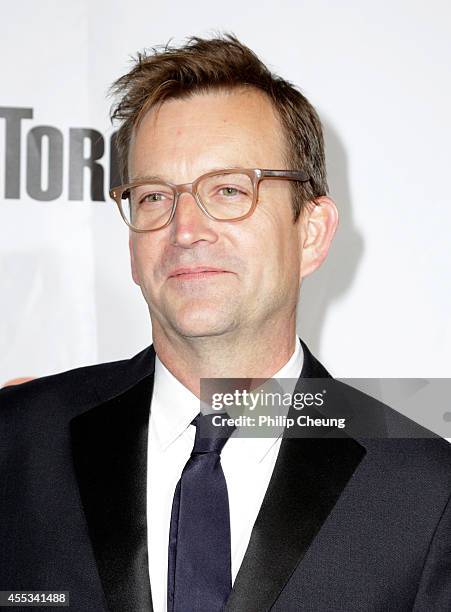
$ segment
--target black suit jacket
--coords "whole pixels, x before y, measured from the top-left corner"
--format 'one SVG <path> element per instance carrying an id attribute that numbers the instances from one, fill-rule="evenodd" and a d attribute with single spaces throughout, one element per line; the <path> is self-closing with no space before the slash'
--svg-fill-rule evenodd
<path id="1" fill-rule="evenodd" d="M 69 590 L 72 610 L 79 612 L 142 612 L 152 610 L 146 539 L 146 465 L 148 416 L 153 384 L 155 354 L 152 345 L 129 360 L 81 368 L 0 391 L 0 590 Z M 252 532 L 250 542 L 226 608 L 227 612 L 356 611 L 451 611 L 451 446 L 443 439 L 357 439 L 325 436 L 319 438 L 283 439 L 270 483 Z M 304 345 L 304 365 L 301 377 L 329 377 L 327 372 Z"/>

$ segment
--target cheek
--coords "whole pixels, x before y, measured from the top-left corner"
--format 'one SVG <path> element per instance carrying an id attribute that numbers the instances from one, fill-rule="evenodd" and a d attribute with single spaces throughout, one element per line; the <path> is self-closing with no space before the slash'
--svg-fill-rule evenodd
<path id="1" fill-rule="evenodd" d="M 242 258 L 246 261 L 249 274 L 245 276 L 254 290 L 260 292 L 265 286 L 268 290 L 275 291 L 277 287 L 291 281 L 292 274 L 296 274 L 296 269 L 299 264 L 297 245 L 294 241 L 295 236 L 291 232 L 287 232 L 285 228 L 270 222 L 268 218 L 265 223 L 256 224 L 250 233 L 246 233 L 237 239 L 236 244 Z"/>
<path id="2" fill-rule="evenodd" d="M 156 245 L 150 241 L 148 237 L 144 234 L 139 234 L 130 241 L 130 254 L 133 278 L 136 283 L 142 286 L 144 285 L 149 286 L 153 279 L 153 273 L 156 263 L 156 256 L 157 252 Z"/>
<path id="3" fill-rule="evenodd" d="M 287 265 L 294 266 L 298 265 L 300 253 L 300 244 L 297 225 L 294 224 L 291 217 L 291 209 L 285 214 L 273 214 L 267 220 L 266 226 L 261 232 L 264 256 L 270 260 L 279 268 L 286 268 Z"/>
<path id="4" fill-rule="evenodd" d="M 275 269 L 274 274 L 276 275 L 279 286 L 282 291 L 289 291 L 290 287 L 297 288 L 299 284 L 301 260 L 301 250 L 298 232 L 294 229 L 296 226 L 291 225 L 283 228 L 284 231 L 279 232 L 275 238 L 273 246 L 273 257 L 275 260 Z"/>

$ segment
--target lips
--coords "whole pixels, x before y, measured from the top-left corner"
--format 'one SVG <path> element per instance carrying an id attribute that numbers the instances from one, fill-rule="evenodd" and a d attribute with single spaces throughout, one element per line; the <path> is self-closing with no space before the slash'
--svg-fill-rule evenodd
<path id="1" fill-rule="evenodd" d="M 227 273 L 228 271 L 223 269 L 207 266 L 197 266 L 195 267 L 188 267 L 178 268 L 172 271 L 171 272 L 168 277 L 171 278 L 184 278 L 205 276 L 217 274 L 222 273 Z"/>
<path id="2" fill-rule="evenodd" d="M 191 268 L 177 268 L 169 274 L 168 279 L 173 279 L 181 281 L 190 280 L 205 280 L 220 275 L 227 274 L 231 274 L 230 270 L 225 270 L 222 268 L 215 268 L 211 266 L 195 266 Z"/>

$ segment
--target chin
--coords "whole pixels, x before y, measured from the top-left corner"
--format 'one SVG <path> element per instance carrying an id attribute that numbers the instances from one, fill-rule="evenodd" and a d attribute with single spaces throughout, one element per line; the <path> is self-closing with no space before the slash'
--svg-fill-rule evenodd
<path id="1" fill-rule="evenodd" d="M 177 315 L 172 318 L 174 329 L 181 335 L 185 337 L 197 337 L 218 336 L 233 330 L 235 320 L 230 312 L 224 313 L 221 309 L 201 308 L 185 308 L 175 314 Z"/>

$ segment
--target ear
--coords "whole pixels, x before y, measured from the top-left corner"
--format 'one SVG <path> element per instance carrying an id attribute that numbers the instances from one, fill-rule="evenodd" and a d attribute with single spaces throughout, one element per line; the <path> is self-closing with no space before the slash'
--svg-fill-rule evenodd
<path id="1" fill-rule="evenodd" d="M 319 267 L 326 257 L 328 252 L 338 225 L 338 210 L 333 200 L 326 196 L 322 196 L 306 204 L 305 218 L 301 224 L 303 228 L 302 245 L 301 274 L 301 279 L 307 276 L 313 272 Z"/>
<path id="2" fill-rule="evenodd" d="M 132 277 L 134 282 L 139 286 L 140 286 L 135 261 L 134 255 L 133 240 L 132 232 L 130 230 L 129 241 L 129 246 L 130 258 Z"/>

